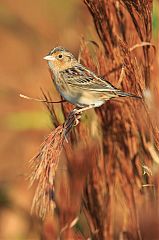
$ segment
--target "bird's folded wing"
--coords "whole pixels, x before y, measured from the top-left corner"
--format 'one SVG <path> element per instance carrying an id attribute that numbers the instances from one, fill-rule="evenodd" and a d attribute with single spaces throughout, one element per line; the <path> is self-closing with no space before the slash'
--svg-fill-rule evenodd
<path id="1" fill-rule="evenodd" d="M 67 82 L 68 86 L 77 88 L 84 89 L 88 91 L 93 91 L 102 92 L 111 91 L 109 92 L 116 91 L 120 91 L 114 87 L 107 81 L 99 77 L 98 77 L 92 72 L 82 66 L 75 66 L 77 67 L 73 67 L 66 70 L 62 73 L 64 79 L 66 84 Z"/>

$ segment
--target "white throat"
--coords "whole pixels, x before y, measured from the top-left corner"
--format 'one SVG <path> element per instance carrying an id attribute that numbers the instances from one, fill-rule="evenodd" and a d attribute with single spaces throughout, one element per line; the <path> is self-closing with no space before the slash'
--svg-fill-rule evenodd
<path id="1" fill-rule="evenodd" d="M 48 61 L 48 65 L 51 71 L 55 74 L 57 74 L 57 71 L 56 71 L 54 66 L 52 62 L 53 61 Z"/>

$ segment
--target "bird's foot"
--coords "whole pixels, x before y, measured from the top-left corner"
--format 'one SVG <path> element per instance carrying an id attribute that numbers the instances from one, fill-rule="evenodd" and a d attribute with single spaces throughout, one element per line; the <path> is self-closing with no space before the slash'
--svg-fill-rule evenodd
<path id="1" fill-rule="evenodd" d="M 81 119 L 81 113 L 83 112 L 79 111 L 82 109 L 75 109 L 77 108 L 73 109 L 73 110 L 70 114 L 70 116 L 72 116 L 74 120 L 74 126 L 77 126 L 79 123 L 80 117 Z"/>
<path id="2" fill-rule="evenodd" d="M 67 137 L 68 134 L 73 126 L 77 126 L 79 124 L 79 120 L 81 117 L 80 111 L 79 113 L 77 109 L 74 109 L 74 110 L 70 112 L 67 118 L 65 123 L 64 124 L 64 135 L 67 142 L 68 142 Z"/>
<path id="3" fill-rule="evenodd" d="M 70 112 L 64 125 L 64 135 L 67 142 L 68 142 L 67 137 L 68 134 L 73 126 L 76 127 L 79 123 L 80 117 L 81 119 L 81 114 L 85 111 L 90 109 L 94 107 L 94 106 L 91 105 L 89 106 L 78 109 L 74 108 L 76 109 L 72 109 L 74 110 Z"/>
<path id="4" fill-rule="evenodd" d="M 77 126 L 78 125 L 80 121 L 79 121 L 81 117 L 81 114 L 77 114 L 79 115 L 75 115 L 74 127 L 75 126 Z"/>

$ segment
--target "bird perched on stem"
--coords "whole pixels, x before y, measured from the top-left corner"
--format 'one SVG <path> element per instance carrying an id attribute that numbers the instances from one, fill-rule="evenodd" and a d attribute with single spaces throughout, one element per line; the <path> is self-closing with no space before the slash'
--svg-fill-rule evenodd
<path id="1" fill-rule="evenodd" d="M 43 58 L 48 61 L 49 68 L 51 72 L 52 76 L 54 76 L 54 81 L 56 88 L 59 92 L 61 96 L 69 102 L 75 105 L 79 109 L 75 109 L 76 113 L 81 113 L 85 110 L 96 107 L 100 106 L 112 98 L 121 97 L 130 97 L 141 98 L 141 97 L 128 93 L 122 91 L 114 87 L 112 84 L 98 76 L 78 62 L 72 53 L 65 49 L 61 47 L 56 47 L 50 51 L 48 55 Z"/>

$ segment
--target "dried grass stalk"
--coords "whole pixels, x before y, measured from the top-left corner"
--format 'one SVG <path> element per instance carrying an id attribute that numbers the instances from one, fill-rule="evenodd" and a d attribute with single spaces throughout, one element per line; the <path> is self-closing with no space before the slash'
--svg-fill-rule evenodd
<path id="1" fill-rule="evenodd" d="M 42 144 L 39 151 L 36 156 L 32 158 L 30 162 L 29 167 L 31 174 L 29 178 L 31 187 L 36 180 L 38 183 L 35 194 L 33 200 L 32 207 L 32 211 L 35 210 L 36 214 L 43 218 L 48 214 L 46 213 L 52 212 L 52 214 L 55 207 L 54 186 L 55 175 L 58 167 L 60 154 L 63 148 L 64 141 L 66 140 L 76 121 L 78 117 L 74 112 L 70 112 L 64 124 L 59 126 L 52 131 Z"/>

